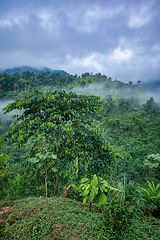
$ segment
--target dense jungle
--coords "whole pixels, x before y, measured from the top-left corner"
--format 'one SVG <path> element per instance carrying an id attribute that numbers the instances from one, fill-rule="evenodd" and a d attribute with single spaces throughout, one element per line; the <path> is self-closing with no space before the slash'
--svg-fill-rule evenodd
<path id="1" fill-rule="evenodd" d="M 59 72 L 42 71 L 38 73 L 27 71 L 20 73 L 16 72 L 12 74 L 0 73 L 0 137 L 1 141 L 0 152 L 0 238 L 5 239 L 119 239 L 159 239 L 160 231 L 160 99 L 152 93 L 142 88 L 140 80 L 135 86 L 132 82 L 124 83 L 101 74 L 85 73 L 80 76 L 69 74 L 63 71 Z"/>

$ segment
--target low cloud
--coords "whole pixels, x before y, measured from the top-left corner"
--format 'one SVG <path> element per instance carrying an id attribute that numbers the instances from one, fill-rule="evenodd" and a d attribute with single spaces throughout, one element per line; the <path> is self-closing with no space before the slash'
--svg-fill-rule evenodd
<path id="1" fill-rule="evenodd" d="M 158 93 L 152 93 L 148 91 L 143 91 L 145 90 L 140 91 L 140 89 L 136 88 L 138 89 L 131 88 L 126 85 L 122 86 L 118 89 L 111 89 L 107 87 L 107 81 L 106 83 L 104 82 L 105 83 L 100 83 L 90 84 L 80 87 L 76 87 L 72 89 L 72 91 L 77 93 L 78 94 L 93 95 L 100 96 L 101 98 L 101 100 L 106 100 L 108 97 L 113 96 L 111 97 L 116 96 L 120 98 L 129 99 L 132 97 L 134 97 L 141 102 L 139 103 L 142 104 L 143 104 L 152 97 L 153 97 L 156 102 L 160 103 L 160 97 Z"/>

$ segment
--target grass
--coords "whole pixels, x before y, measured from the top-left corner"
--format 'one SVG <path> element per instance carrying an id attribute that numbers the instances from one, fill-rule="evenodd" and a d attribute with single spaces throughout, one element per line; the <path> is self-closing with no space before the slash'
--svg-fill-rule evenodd
<path id="1" fill-rule="evenodd" d="M 89 212 L 89 206 L 83 205 L 79 202 L 68 198 L 56 197 L 48 199 L 48 207 L 44 197 L 29 197 L 31 198 L 26 198 L 10 200 L 0 200 L 0 239 L 7 240 L 17 239 L 40 240 L 73 240 L 77 239 L 78 240 L 119 239 L 129 239 L 127 240 L 135 239 L 152 240 L 159 239 L 160 233 L 160 220 L 150 216 L 146 217 L 144 216 L 134 220 L 132 225 L 120 236 L 114 233 L 110 225 L 104 224 L 106 217 L 97 206 L 93 206 L 92 212 Z"/>

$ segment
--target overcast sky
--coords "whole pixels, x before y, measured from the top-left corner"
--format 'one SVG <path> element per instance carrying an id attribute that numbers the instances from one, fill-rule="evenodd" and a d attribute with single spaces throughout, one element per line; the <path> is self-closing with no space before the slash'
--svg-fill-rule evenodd
<path id="1" fill-rule="evenodd" d="M 86 72 L 100 73 L 124 82 L 141 80 L 142 81 L 160 79 L 160 0 L 0 0 L 0 69 L 3 69 L 26 65 L 36 67 L 46 66 L 55 70 L 64 70 L 71 74 L 76 74 L 80 75 Z"/>

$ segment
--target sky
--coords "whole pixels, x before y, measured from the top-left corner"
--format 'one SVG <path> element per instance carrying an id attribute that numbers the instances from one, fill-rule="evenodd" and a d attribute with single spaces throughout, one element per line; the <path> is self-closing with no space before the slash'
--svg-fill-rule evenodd
<path id="1" fill-rule="evenodd" d="M 40 68 L 45 66 L 55 70 L 63 70 L 71 74 L 76 74 L 81 75 L 86 72 L 93 73 L 100 73 L 112 78 L 125 82 L 149 81 L 160 80 L 160 0 L 62 0 L 0 0 L 0 69 L 4 69 L 22 66 L 30 66 Z"/>

